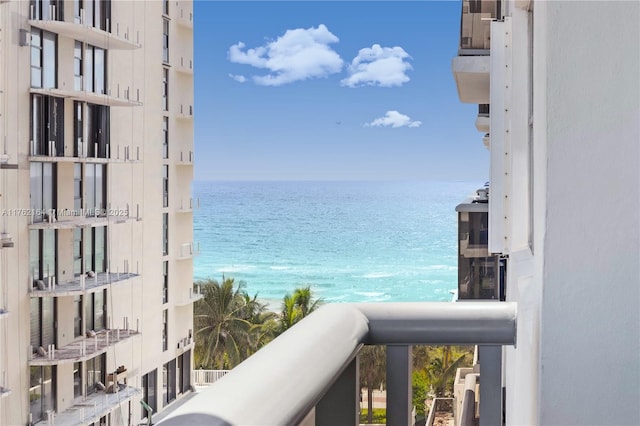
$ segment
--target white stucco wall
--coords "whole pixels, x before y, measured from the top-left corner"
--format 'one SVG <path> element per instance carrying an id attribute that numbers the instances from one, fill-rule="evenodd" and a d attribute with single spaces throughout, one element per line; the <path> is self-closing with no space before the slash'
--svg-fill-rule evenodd
<path id="1" fill-rule="evenodd" d="M 640 259 L 639 196 L 640 192 L 640 91 L 639 42 L 640 3 L 634 2 L 608 2 L 547 2 L 536 30 L 546 33 L 546 126 L 544 138 L 535 142 L 546 143 L 546 232 L 544 240 L 540 342 L 539 397 L 539 422 L 544 425 L 597 424 L 607 425 L 640 424 Z"/>

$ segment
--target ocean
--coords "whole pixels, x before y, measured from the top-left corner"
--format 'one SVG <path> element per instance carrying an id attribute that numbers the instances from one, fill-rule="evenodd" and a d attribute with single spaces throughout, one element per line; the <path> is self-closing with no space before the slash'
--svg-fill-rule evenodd
<path id="1" fill-rule="evenodd" d="M 193 182 L 193 196 L 199 198 L 200 206 L 194 213 L 194 239 L 200 246 L 200 255 L 194 259 L 194 279 L 232 277 L 245 283 L 249 294 L 277 304 L 285 294 L 301 286 L 310 285 L 315 295 L 327 302 L 424 301 L 446 301 L 451 299 L 450 291 L 457 289 L 457 216 L 454 207 L 482 186 L 483 182 L 304 182 Z"/>

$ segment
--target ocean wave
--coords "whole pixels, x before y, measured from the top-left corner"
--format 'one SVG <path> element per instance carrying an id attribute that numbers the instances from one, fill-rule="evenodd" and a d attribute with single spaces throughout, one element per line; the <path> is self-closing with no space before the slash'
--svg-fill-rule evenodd
<path id="1" fill-rule="evenodd" d="M 274 270 L 288 270 L 292 268 L 289 266 L 270 266 L 269 269 Z"/>
<path id="2" fill-rule="evenodd" d="M 397 274 L 386 272 L 371 272 L 373 273 L 368 273 L 362 276 L 362 278 L 372 279 L 373 278 L 387 278 L 393 276 Z"/>
<path id="3" fill-rule="evenodd" d="M 256 268 L 255 267 L 254 265 L 232 265 L 230 266 L 226 266 L 216 269 L 216 272 L 229 273 L 241 272 L 245 272 Z"/>
<path id="4" fill-rule="evenodd" d="M 367 292 L 361 291 L 357 291 L 353 293 L 360 296 L 364 296 L 369 298 L 383 296 L 386 294 L 383 292 L 377 292 L 373 291 Z"/>

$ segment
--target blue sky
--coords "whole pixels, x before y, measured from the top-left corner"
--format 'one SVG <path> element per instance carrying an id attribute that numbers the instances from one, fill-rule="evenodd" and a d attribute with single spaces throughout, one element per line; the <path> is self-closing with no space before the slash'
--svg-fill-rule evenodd
<path id="1" fill-rule="evenodd" d="M 195 119 L 196 180 L 484 180 L 488 177 L 488 154 L 474 125 L 478 106 L 459 103 L 450 62 L 457 52 L 461 2 L 412 1 L 408 2 L 268 1 L 252 2 L 194 1 Z"/>

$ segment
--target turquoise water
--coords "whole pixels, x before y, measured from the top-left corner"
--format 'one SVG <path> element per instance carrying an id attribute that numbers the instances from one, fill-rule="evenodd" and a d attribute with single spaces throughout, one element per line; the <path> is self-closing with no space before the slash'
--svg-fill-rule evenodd
<path id="1" fill-rule="evenodd" d="M 451 298 L 449 291 L 457 288 L 457 218 L 454 208 L 477 188 L 483 186 L 480 182 L 194 182 L 193 193 L 200 201 L 200 208 L 194 214 L 194 235 L 200 246 L 200 255 L 194 261 L 195 279 L 210 278 L 220 279 L 222 275 L 245 281 L 248 292 L 269 300 L 281 300 L 284 294 L 302 285 L 310 285 L 316 295 L 327 301 L 363 302 L 368 301 L 445 301 Z"/>

